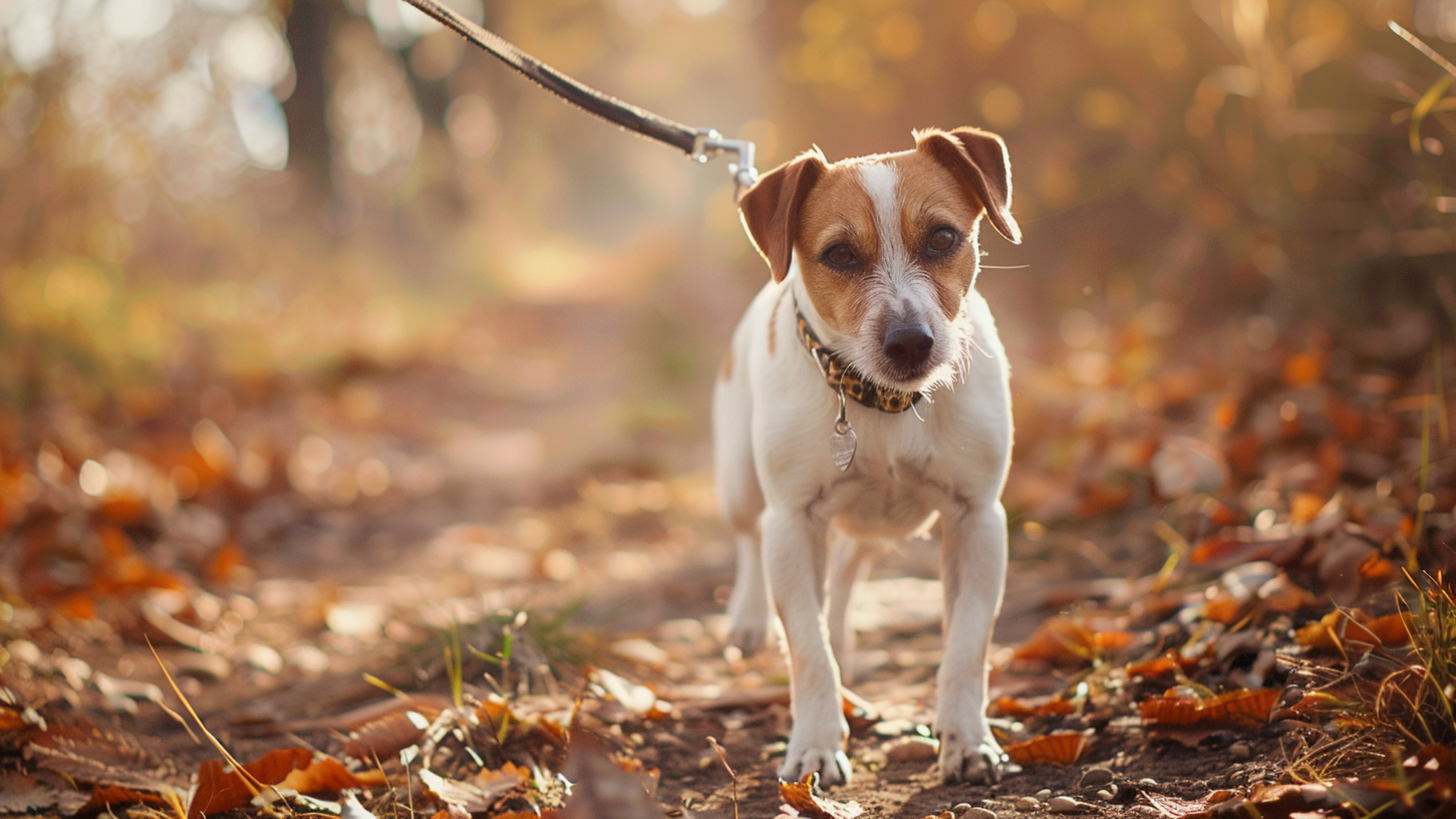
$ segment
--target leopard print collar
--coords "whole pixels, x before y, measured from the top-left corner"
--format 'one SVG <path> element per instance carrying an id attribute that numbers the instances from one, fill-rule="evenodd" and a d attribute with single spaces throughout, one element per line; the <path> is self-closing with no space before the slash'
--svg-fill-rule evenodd
<path id="1" fill-rule="evenodd" d="M 838 357 L 820 341 L 802 312 L 796 305 L 797 332 L 798 338 L 814 359 L 830 388 L 867 407 L 890 413 L 899 413 L 907 411 L 920 401 L 922 394 L 918 392 L 912 393 L 876 384 L 861 376 L 857 371 L 842 363 Z"/>

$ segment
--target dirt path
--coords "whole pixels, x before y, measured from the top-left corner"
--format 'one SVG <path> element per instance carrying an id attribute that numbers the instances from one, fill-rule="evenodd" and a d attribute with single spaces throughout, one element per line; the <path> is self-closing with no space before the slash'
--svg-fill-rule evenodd
<path id="1" fill-rule="evenodd" d="M 223 394 L 203 386 L 189 399 L 214 410 L 215 423 L 184 412 L 108 427 L 55 408 L 53 475 L 9 479 L 34 489 L 7 538 L 0 633 L 8 660 L 0 670 L 0 783 L 17 795 L 0 812 L 93 813 L 107 783 L 132 783 L 122 806 L 186 784 L 217 751 L 181 725 L 179 704 L 146 645 L 150 640 L 206 726 L 242 761 L 291 746 L 325 751 L 386 779 L 364 789 L 377 816 L 432 816 L 444 805 L 486 818 L 555 805 L 568 724 L 601 736 L 624 768 L 649 772 L 657 803 L 674 816 L 776 818 L 782 800 L 775 774 L 789 726 L 783 659 L 774 651 L 743 659 L 723 643 L 732 558 L 704 474 L 664 471 L 700 446 L 691 431 L 595 450 L 584 433 L 602 414 L 599 382 L 502 402 L 490 382 L 447 367 L 425 364 Z M 1257 442 L 1231 435 L 1229 456 L 1263 458 L 1263 481 L 1167 503 L 1149 496 L 1170 474 L 1152 455 L 1171 450 L 1195 481 L 1220 451 L 1135 424 L 1090 435 L 1052 436 L 1057 409 L 1044 401 L 1018 454 L 1010 579 L 992 662 L 996 725 L 1027 760 L 995 786 L 940 786 L 928 735 L 940 649 L 935 545 L 911 542 L 881 562 L 859 597 L 856 693 L 866 704 L 851 715 L 854 782 L 828 795 L 876 817 L 1003 815 L 1187 816 L 1287 778 L 1292 761 L 1344 731 L 1291 690 L 1326 685 L 1367 654 L 1400 669 L 1410 656 L 1394 641 L 1332 659 L 1321 653 L 1320 622 L 1332 624 L 1330 596 L 1386 589 L 1370 572 L 1393 565 L 1415 498 L 1404 485 L 1365 481 L 1325 456 L 1338 428 L 1316 418 Z M 484 789 L 480 776 L 529 770 L 496 801 L 453 803 L 417 780 L 422 765 Z M 142 478 L 190 463 L 198 494 L 182 501 L 133 491 Z M 1347 444 L 1351 452 L 1410 477 L 1397 441 Z M 1385 764 L 1380 745 L 1353 743 L 1339 757 L 1340 770 L 1373 772 Z M 1286 416 L 1294 400 L 1278 390 L 1242 396 L 1250 426 L 1272 401 Z M 1091 444 L 1056 478 L 1045 454 L 1069 439 Z M 101 463 L 110 484 L 98 497 L 78 489 L 86 463 Z M 1450 514 L 1424 516 L 1432 549 L 1450 543 Z M 180 462 L 167 446 L 173 429 L 191 430 Z M 1371 617 L 1394 610 L 1390 594 L 1372 600 Z M 246 478 L 253 457 L 266 464 L 260 480 Z"/>

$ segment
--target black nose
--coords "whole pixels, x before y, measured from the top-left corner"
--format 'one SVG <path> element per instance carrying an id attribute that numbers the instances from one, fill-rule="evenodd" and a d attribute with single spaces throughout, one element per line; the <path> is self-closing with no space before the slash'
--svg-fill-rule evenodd
<path id="1" fill-rule="evenodd" d="M 883 350 L 892 363 L 901 368 L 914 369 L 924 364 L 928 359 L 933 346 L 933 338 L 928 329 L 922 324 L 907 324 L 894 327 L 884 337 Z"/>

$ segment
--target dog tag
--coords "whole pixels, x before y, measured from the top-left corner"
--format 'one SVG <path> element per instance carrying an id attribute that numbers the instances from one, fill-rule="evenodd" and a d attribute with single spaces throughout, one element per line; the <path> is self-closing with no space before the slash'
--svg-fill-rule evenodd
<path id="1" fill-rule="evenodd" d="M 830 444 L 833 461 L 840 471 L 847 471 L 853 460 L 856 452 L 857 440 L 855 432 L 844 421 L 836 424 L 835 432 L 831 438 Z"/>
<path id="2" fill-rule="evenodd" d="M 847 471 L 854 459 L 857 443 L 857 438 L 847 419 L 846 400 L 842 384 L 838 392 L 839 406 L 833 434 L 830 443 L 831 453 L 833 461 L 840 471 Z"/>

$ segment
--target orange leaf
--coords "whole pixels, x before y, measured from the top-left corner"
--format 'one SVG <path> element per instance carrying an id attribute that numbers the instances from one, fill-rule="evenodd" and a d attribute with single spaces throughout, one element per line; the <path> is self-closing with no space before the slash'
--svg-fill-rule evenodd
<path id="1" fill-rule="evenodd" d="M 1191 725 L 1208 722 L 1232 722 L 1237 723 L 1266 722 L 1280 692 L 1274 688 L 1237 691 L 1205 699 L 1168 695 L 1139 702 L 1139 710 L 1145 720 L 1166 725 Z"/>
<path id="2" fill-rule="evenodd" d="M 1067 765 L 1074 764 L 1084 753 L 1089 743 L 1088 737 L 1078 732 L 1058 732 L 1037 737 L 1024 742 L 1006 744 L 1003 748 L 1012 761 L 1018 764 L 1046 764 Z"/>
<path id="3" fill-rule="evenodd" d="M 1058 695 L 1051 698 L 1046 702 L 1038 705 L 1008 696 L 1003 696 L 996 700 L 992 707 L 998 714 L 1011 718 L 1022 719 L 1029 717 L 1072 714 L 1075 710 L 1075 705 Z"/>
<path id="4" fill-rule="evenodd" d="M 145 497 L 132 494 L 119 494 L 107 497 L 99 506 L 97 511 L 101 516 L 114 523 L 122 525 L 133 525 L 144 521 L 151 509 Z"/>
<path id="5" fill-rule="evenodd" d="M 1407 645 L 1411 640 L 1412 615 L 1408 612 L 1401 612 L 1376 618 L 1362 625 L 1384 646 L 1391 647 Z"/>
<path id="6" fill-rule="evenodd" d="M 1325 505 L 1325 501 L 1321 496 L 1308 493 L 1298 493 L 1290 500 L 1290 516 L 1295 523 L 1307 523 L 1313 520 Z"/>
<path id="7" fill-rule="evenodd" d="M 1231 625 L 1238 620 L 1244 604 L 1230 593 L 1222 592 L 1205 602 L 1202 609 L 1202 616 L 1207 620 L 1227 625 Z"/>
<path id="8" fill-rule="evenodd" d="M 816 774 L 810 774 L 798 783 L 780 782 L 780 794 L 784 803 L 808 819 L 853 819 L 863 814 L 863 809 L 856 803 L 839 803 L 824 797 L 816 796 L 813 792 L 813 784 Z"/>
<path id="9" fill-rule="evenodd" d="M 1185 669 L 1192 666 L 1197 661 L 1185 661 L 1176 651 L 1168 651 L 1152 659 L 1127 666 L 1127 674 L 1131 677 L 1153 678 L 1173 673 L 1180 669 Z"/>
<path id="10" fill-rule="evenodd" d="M 1008 696 L 1002 696 L 993 703 L 991 710 L 1001 716 L 1017 719 L 1025 718 L 1035 714 L 1035 708 L 1018 699 Z"/>
<path id="11" fill-rule="evenodd" d="M 347 789 L 365 788 L 367 784 L 363 779 L 347 769 L 340 761 L 331 757 L 319 757 L 305 768 L 293 770 L 279 783 L 280 787 L 289 788 L 305 794 L 335 794 Z"/>
<path id="12" fill-rule="evenodd" d="M 88 594 L 77 592 L 65 596 L 52 606 L 53 610 L 65 617 L 74 620 L 90 620 L 96 616 L 96 607 L 95 602 Z"/>
<path id="13" fill-rule="evenodd" d="M 1371 580 L 1384 580 L 1390 578 L 1398 572 L 1398 567 L 1391 561 L 1382 556 L 1379 552 L 1372 552 L 1359 564 L 1358 571 L 1362 577 Z"/>
<path id="14" fill-rule="evenodd" d="M 1123 631 L 1096 632 L 1093 636 L 1093 647 L 1099 652 L 1103 653 L 1125 648 L 1135 640 L 1135 636 L 1129 632 Z"/>
<path id="15" fill-rule="evenodd" d="M 1286 385 L 1293 387 L 1301 387 L 1317 384 L 1324 374 L 1324 361 L 1321 355 L 1311 352 L 1302 352 L 1291 356 L 1285 363 L 1283 372 Z"/>
<path id="16" fill-rule="evenodd" d="M 1217 696 L 1203 701 L 1200 711 L 1201 721 L 1253 723 L 1267 722 L 1270 714 L 1281 693 L 1278 689 L 1258 689 L 1237 691 Z"/>
<path id="17" fill-rule="evenodd" d="M 204 575 L 209 582 L 220 583 L 228 581 L 236 570 L 246 565 L 245 555 L 240 545 L 236 539 L 230 539 L 222 545 L 209 557 L 204 568 Z"/>
<path id="18" fill-rule="evenodd" d="M 109 807 L 127 804 L 141 804 L 157 807 L 166 807 L 170 802 L 164 795 L 116 785 L 97 785 L 86 803 L 80 810 L 76 811 L 76 815 L 89 815 L 109 812 Z"/>
<path id="19" fill-rule="evenodd" d="M 1139 710 L 1144 720 L 1169 725 L 1192 725 L 1198 722 L 1199 701 L 1195 698 L 1166 696 L 1159 698 L 1153 698 L 1139 703 Z"/>
<path id="20" fill-rule="evenodd" d="M 248 804 L 254 794 L 236 770 L 230 769 L 218 760 L 207 760 L 201 764 L 198 774 L 198 786 L 188 810 L 187 819 L 196 819 L 205 814 L 209 816 Z M 255 779 L 265 785 L 275 785 L 281 782 L 294 770 L 303 768 L 311 762 L 313 753 L 307 749 L 297 747 L 272 751 L 256 761 L 242 766 Z"/>

